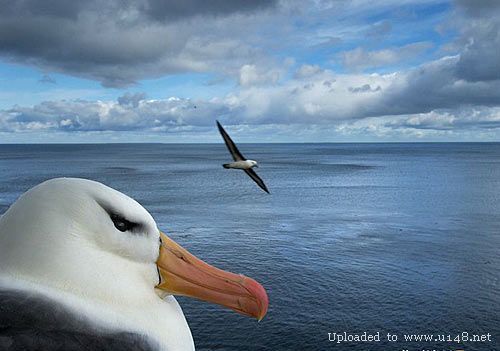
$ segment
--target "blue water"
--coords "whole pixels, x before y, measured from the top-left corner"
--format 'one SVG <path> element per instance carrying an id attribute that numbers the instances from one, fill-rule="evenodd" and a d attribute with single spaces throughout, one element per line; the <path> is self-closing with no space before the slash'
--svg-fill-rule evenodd
<path id="1" fill-rule="evenodd" d="M 241 171 L 223 169 L 220 165 L 229 159 L 223 144 L 205 145 L 156 144 L 134 145 L 0 145 L 0 214 L 24 191 L 46 179 L 63 176 L 83 177 L 100 181 L 135 198 L 150 211 L 160 227 L 177 241 L 205 260 L 221 268 L 246 274 L 260 281 L 267 289 L 270 299 L 269 315 L 259 323 L 216 306 L 179 297 L 199 350 L 400 350 L 405 346 L 411 350 L 431 349 L 500 350 L 500 148 L 498 144 L 243 144 L 239 148 L 246 155 L 261 162 L 258 171 L 273 194 L 266 195 Z M 403 333 L 476 334 L 492 333 L 492 341 L 460 344 L 386 342 L 385 335 L 389 332 L 403 338 Z M 377 343 L 336 343 L 328 341 L 328 332 L 380 333 L 383 339 Z"/>

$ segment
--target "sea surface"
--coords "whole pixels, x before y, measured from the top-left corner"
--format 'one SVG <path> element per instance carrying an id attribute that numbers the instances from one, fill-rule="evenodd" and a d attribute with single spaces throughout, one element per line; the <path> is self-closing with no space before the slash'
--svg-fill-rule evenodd
<path id="1" fill-rule="evenodd" d="M 6 145 L 0 145 L 0 214 L 21 194 L 42 181 L 55 177 L 82 177 L 102 182 L 135 198 L 152 214 L 161 229 L 196 255 L 214 265 L 255 278 L 266 287 L 270 300 L 268 315 L 260 323 L 217 306 L 186 298 L 179 299 L 191 328 L 198 350 L 367 350 L 386 351 L 434 349 L 439 350 L 500 350 L 500 143 L 398 143 L 394 144 L 240 144 L 242 154 L 259 161 L 258 173 L 271 191 L 271 195 L 264 193 L 242 171 L 222 169 L 221 164 L 230 160 L 224 144 Z M 442 334 L 454 336 L 491 333 L 491 342 L 403 342 L 403 334 Z M 380 333 L 381 342 L 339 343 L 329 341 L 328 333 Z M 398 342 L 386 341 L 387 332 L 398 336 Z"/>

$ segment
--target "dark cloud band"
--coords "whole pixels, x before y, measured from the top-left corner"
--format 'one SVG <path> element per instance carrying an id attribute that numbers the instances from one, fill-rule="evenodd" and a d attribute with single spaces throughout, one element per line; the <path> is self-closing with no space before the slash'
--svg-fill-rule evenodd
<path id="1" fill-rule="evenodd" d="M 104 86 L 121 87 L 133 84 L 141 79 L 161 76 L 167 74 L 208 69 L 218 60 L 233 59 L 237 56 L 238 45 L 214 52 L 211 45 L 221 42 L 214 23 L 221 17 L 233 15 L 247 15 L 275 6 L 275 1 L 242 1 L 218 0 L 214 1 L 186 0 L 163 1 L 157 0 L 74 1 L 54 0 L 40 1 L 34 0 L 18 1 L 0 0 L 0 56 L 17 62 L 36 66 L 44 70 L 59 72 L 100 81 Z"/>

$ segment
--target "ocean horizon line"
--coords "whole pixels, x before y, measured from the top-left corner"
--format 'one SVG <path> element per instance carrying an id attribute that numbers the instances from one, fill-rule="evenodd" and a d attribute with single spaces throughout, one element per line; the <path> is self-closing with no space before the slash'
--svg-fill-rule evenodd
<path id="1" fill-rule="evenodd" d="M 344 141 L 334 142 L 330 141 L 328 142 L 240 142 L 237 144 L 246 145 L 295 145 L 328 144 L 388 144 L 500 144 L 500 141 Z M 0 143 L 0 146 L 31 145 L 223 145 L 223 142 L 208 142 L 204 143 L 196 142 L 88 142 L 90 143 L 73 142 L 35 143 L 10 143 Z"/>

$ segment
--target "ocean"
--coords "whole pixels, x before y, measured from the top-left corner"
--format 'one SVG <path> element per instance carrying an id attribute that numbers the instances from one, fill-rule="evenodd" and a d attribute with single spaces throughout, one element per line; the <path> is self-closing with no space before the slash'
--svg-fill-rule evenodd
<path id="1" fill-rule="evenodd" d="M 272 194 L 266 194 L 241 171 L 223 169 L 221 164 L 231 159 L 223 144 L 0 145 L 0 214 L 22 193 L 44 180 L 56 177 L 78 177 L 96 180 L 123 192 L 139 201 L 155 218 L 159 227 L 175 240 L 205 261 L 224 269 L 245 274 L 259 281 L 269 293 L 270 304 L 267 316 L 260 323 L 214 305 L 182 297 L 178 298 L 190 325 L 198 350 L 366 350 L 385 351 L 434 349 L 439 350 L 500 350 L 500 143 L 418 143 L 354 144 L 240 144 L 243 155 L 260 162 L 257 170 Z M 404 341 L 405 336 L 424 333 L 454 337 L 490 334 L 490 341 Z M 333 335 L 380 333 L 380 342 L 331 342 Z M 397 336 L 397 341 L 387 341 L 387 333 Z"/>

